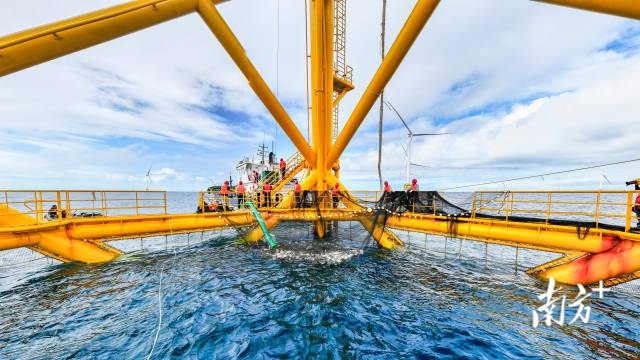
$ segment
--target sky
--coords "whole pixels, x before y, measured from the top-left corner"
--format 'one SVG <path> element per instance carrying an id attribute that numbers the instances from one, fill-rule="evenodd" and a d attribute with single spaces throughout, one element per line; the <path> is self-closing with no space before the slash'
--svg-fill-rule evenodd
<path id="1" fill-rule="evenodd" d="M 425 166 L 412 167 L 412 177 L 418 178 L 422 189 L 442 189 L 639 158 L 640 146 L 636 129 L 640 112 L 640 22 L 524 0 L 445 0 L 439 6 L 385 91 L 386 97 L 406 119 L 413 132 L 448 132 L 446 136 L 414 138 L 411 161 Z M 275 144 L 279 157 L 287 157 L 296 151 L 198 15 L 194 14 L 0 78 L 0 189 L 145 189 L 145 174 L 151 169 L 151 188 L 176 191 L 197 191 L 227 178 L 242 157 L 254 157 L 259 143 Z M 308 132 L 306 110 L 304 0 L 232 0 L 218 7 L 262 75 L 306 137 Z M 354 89 L 339 106 L 342 126 L 380 63 L 380 32 L 381 0 L 348 0 L 347 61 L 354 69 Z M 0 15 L 0 34 L 6 34 L 120 3 L 116 0 L 26 0 L 4 3 Z M 640 177 L 640 162 L 592 170 L 491 185 L 481 189 L 624 189 L 624 181 Z M 371 111 L 341 159 L 342 179 L 351 189 L 377 189 L 378 104 Z M 385 109 L 383 130 L 382 173 L 395 189 L 401 187 L 405 177 L 406 131 L 395 114 Z M 412 0 L 388 0 L 386 43 L 389 47 L 416 2 Z"/>

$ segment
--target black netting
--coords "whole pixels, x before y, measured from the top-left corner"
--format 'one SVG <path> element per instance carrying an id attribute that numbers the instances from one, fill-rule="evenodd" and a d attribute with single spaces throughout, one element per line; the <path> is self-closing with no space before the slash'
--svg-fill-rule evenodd
<path id="1" fill-rule="evenodd" d="M 345 200 L 357 204 L 372 208 L 374 210 L 383 210 L 383 212 L 398 213 L 403 213 L 408 212 L 446 216 L 465 216 L 470 215 L 470 211 L 448 201 L 435 191 L 410 192 L 398 191 L 385 193 L 376 201 L 360 199 L 347 195 Z"/>
<path id="2" fill-rule="evenodd" d="M 389 213 L 403 213 L 408 212 L 451 217 L 454 221 L 460 217 L 470 217 L 472 213 L 471 206 L 467 209 L 452 203 L 446 199 L 439 193 L 435 191 L 408 192 L 398 191 L 384 194 L 376 201 L 356 198 L 343 193 L 344 200 L 363 206 L 373 208 L 376 223 L 380 222 L 384 224 Z M 625 226 L 590 221 L 567 219 L 548 219 L 532 216 L 515 216 L 505 211 L 497 211 L 493 213 L 486 213 L 476 212 L 474 217 L 479 218 L 502 220 L 508 220 L 516 222 L 543 223 L 555 225 L 576 227 L 578 233 L 582 238 L 593 228 L 599 228 L 620 231 L 625 231 Z M 508 195 L 508 191 L 497 195 L 495 202 L 499 204 L 504 197 Z"/>

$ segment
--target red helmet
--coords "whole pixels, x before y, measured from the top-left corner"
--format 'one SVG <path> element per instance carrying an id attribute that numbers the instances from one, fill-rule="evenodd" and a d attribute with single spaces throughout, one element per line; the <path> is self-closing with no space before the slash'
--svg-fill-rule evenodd
<path id="1" fill-rule="evenodd" d="M 388 186 L 389 185 L 388 181 L 384 181 L 384 185 Z"/>
<path id="2" fill-rule="evenodd" d="M 243 183 L 243 182 L 241 179 L 239 182 L 239 185 L 242 185 Z"/>
<path id="3" fill-rule="evenodd" d="M 337 190 L 339 187 L 339 183 L 335 183 L 335 186 L 334 186 Z"/>
<path id="4" fill-rule="evenodd" d="M 224 184 L 227 185 L 229 184 L 229 181 L 225 181 Z"/>
<path id="5" fill-rule="evenodd" d="M 417 183 L 417 179 L 413 178 L 415 179 L 412 179 L 412 183 L 415 184 Z"/>

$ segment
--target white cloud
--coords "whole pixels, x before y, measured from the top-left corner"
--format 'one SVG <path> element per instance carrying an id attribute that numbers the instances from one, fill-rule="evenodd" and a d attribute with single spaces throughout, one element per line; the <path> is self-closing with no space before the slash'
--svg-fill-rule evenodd
<path id="1" fill-rule="evenodd" d="M 640 154 L 632 130 L 638 108 L 632 96 L 638 93 L 638 57 L 599 50 L 636 24 L 627 20 L 527 1 L 482 0 L 449 0 L 442 3 L 389 86 L 386 95 L 411 123 L 415 131 L 451 131 L 455 135 L 416 141 L 414 162 L 432 164 L 433 168 L 419 171 L 436 184 L 473 182 L 477 179 L 499 178 L 551 168 L 601 162 Z M 2 187 L 145 187 L 144 174 L 150 165 L 164 172 L 156 185 L 178 190 L 205 187 L 213 176 L 224 177 L 240 155 L 250 155 L 265 135 L 267 143 L 273 134 L 273 121 L 225 52 L 196 15 L 191 15 L 0 79 L 0 170 Z M 281 0 L 280 64 L 276 66 L 276 2 L 256 0 L 234 0 L 219 7 L 268 83 L 275 89 L 304 134 L 306 135 L 303 1 Z M 340 109 L 343 123 L 378 65 L 380 3 L 367 0 L 349 0 L 347 59 L 354 68 L 356 90 L 346 97 Z M 41 1 L 27 0 L 5 4 L 0 17 L 0 34 L 9 33 L 121 2 L 117 0 L 48 0 L 45 7 Z M 354 185 L 375 185 L 377 111 L 375 107 L 343 158 L 343 176 Z M 398 126 L 385 132 L 384 171 L 398 182 L 403 168 L 400 145 L 407 139 L 393 115 L 387 111 L 386 123 Z M 389 1 L 388 42 L 389 46 L 413 6 L 414 1 Z M 280 143 L 278 148 L 291 153 L 292 145 Z M 202 110 L 225 110 L 214 114 Z"/>

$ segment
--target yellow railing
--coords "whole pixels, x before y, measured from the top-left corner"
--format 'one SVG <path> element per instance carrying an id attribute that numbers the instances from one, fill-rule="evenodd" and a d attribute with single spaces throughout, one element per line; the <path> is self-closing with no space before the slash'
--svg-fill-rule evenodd
<path id="1" fill-rule="evenodd" d="M 507 221 L 512 217 L 525 217 L 538 219 L 542 222 L 548 223 L 552 220 L 559 220 L 589 222 L 595 223 L 596 227 L 602 224 L 624 226 L 625 231 L 629 231 L 636 215 L 633 211 L 633 205 L 636 197 L 640 191 L 508 191 L 504 192 L 498 191 L 480 191 L 475 193 L 472 210 L 473 215 L 480 214 L 503 217 Z"/>
<path id="2" fill-rule="evenodd" d="M 166 192 L 162 191 L 78 190 L 0 190 L 0 225 L 8 223 L 2 219 L 16 214 L 16 211 L 32 217 L 36 223 L 60 220 L 73 217 L 88 217 L 163 214 L 167 214 L 167 203 Z"/>
<path id="3" fill-rule="evenodd" d="M 291 171 L 297 167 L 303 160 L 302 156 L 299 152 L 295 152 L 291 157 L 289 157 L 286 161 L 287 168 L 286 166 L 287 173 Z M 259 183 L 259 187 L 266 183 L 266 181 L 269 181 L 271 185 L 275 185 L 279 181 L 281 180 L 281 173 L 278 167 L 278 170 L 273 172 Z"/>
<path id="4" fill-rule="evenodd" d="M 547 224 L 551 222 L 558 221 L 593 223 L 597 228 L 604 224 L 623 227 L 628 232 L 633 226 L 637 217 L 633 210 L 634 202 L 640 191 L 617 191 L 480 191 L 473 193 L 438 193 L 453 205 L 468 211 L 471 218 L 494 217 L 507 221 L 515 221 L 519 218 L 525 217 L 531 220 Z M 435 215 L 441 214 L 443 210 L 450 213 L 456 210 L 446 206 L 437 196 L 430 197 L 420 192 L 420 201 L 415 202 L 409 201 L 410 211 Z M 359 200 L 362 205 L 372 207 L 381 199 L 382 191 L 351 191 L 353 198 Z"/>
<path id="5" fill-rule="evenodd" d="M 305 207 L 310 208 L 322 207 L 323 208 L 344 208 L 344 205 L 339 202 L 344 196 L 339 197 L 337 203 L 332 197 L 330 191 L 323 192 L 302 192 L 296 197 L 294 191 L 290 190 L 274 191 L 267 193 L 261 191 L 247 192 L 243 200 L 233 189 L 228 196 L 221 195 L 219 191 L 214 191 L 200 192 L 199 196 L 198 211 L 211 212 L 219 212 L 241 210 L 245 210 L 244 202 L 251 201 L 257 208 L 278 208 L 282 210 L 291 210 Z M 293 200 L 283 204 L 288 198 Z"/>

